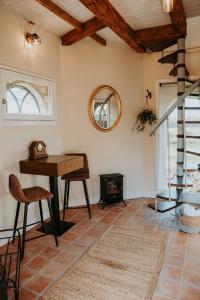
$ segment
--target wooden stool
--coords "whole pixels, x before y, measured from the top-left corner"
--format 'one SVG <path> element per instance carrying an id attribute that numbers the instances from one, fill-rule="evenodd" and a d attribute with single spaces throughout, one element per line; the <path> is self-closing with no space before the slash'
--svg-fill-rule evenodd
<path id="1" fill-rule="evenodd" d="M 51 221 L 55 239 L 56 245 L 57 247 L 58 245 L 57 235 L 56 232 L 55 225 L 51 208 L 50 200 L 53 196 L 53 194 L 41 187 L 36 186 L 24 189 L 21 188 L 21 185 L 18 179 L 15 175 L 11 174 L 9 177 L 9 188 L 12 195 L 17 201 L 18 202 L 16 212 L 13 235 L 13 242 L 14 242 L 17 226 L 19 214 L 20 206 L 22 204 L 24 204 L 24 208 L 23 231 L 22 239 L 21 256 L 21 260 L 24 256 L 25 246 L 25 241 L 31 240 L 31 238 L 26 240 L 26 227 L 33 225 L 33 224 L 27 225 L 27 223 L 28 205 L 34 202 L 38 202 L 39 206 L 41 220 L 42 225 L 42 229 L 44 232 L 44 221 L 43 219 L 42 200 L 47 200 Z M 48 234 L 45 234 L 37 236 L 40 237 Z M 40 221 L 35 223 L 34 224 L 36 224 L 40 222 Z"/>
<path id="2" fill-rule="evenodd" d="M 89 216 L 91 219 L 91 212 L 89 198 L 88 192 L 86 179 L 89 179 L 90 176 L 89 172 L 89 168 L 88 164 L 87 155 L 84 153 L 71 153 L 65 155 L 81 156 L 83 157 L 84 165 L 84 166 L 82 169 L 68 173 L 62 176 L 61 179 L 65 180 L 64 200 L 63 209 L 63 221 L 65 218 L 65 210 L 70 207 L 68 207 L 69 201 L 69 196 L 70 182 L 73 181 L 82 181 L 87 205 Z"/>

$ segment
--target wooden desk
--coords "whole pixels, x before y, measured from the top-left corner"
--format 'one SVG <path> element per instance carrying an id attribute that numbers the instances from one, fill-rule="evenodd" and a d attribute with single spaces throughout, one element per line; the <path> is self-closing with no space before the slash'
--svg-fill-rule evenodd
<path id="1" fill-rule="evenodd" d="M 23 160 L 19 162 L 20 166 L 20 173 L 39 175 L 49 176 L 50 190 L 54 196 L 51 200 L 51 205 L 56 227 L 57 235 L 60 236 L 75 224 L 71 222 L 67 222 L 60 220 L 59 201 L 58 177 L 76 170 L 83 168 L 83 158 L 78 156 L 64 155 L 50 155 L 46 158 L 43 158 L 35 160 Z M 51 224 L 45 224 L 45 233 L 53 233 L 52 229 Z"/>

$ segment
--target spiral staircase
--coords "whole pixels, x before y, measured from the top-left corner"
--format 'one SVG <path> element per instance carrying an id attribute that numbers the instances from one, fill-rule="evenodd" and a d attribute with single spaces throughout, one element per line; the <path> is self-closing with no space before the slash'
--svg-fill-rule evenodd
<path id="1" fill-rule="evenodd" d="M 149 205 L 149 207 L 159 212 L 164 213 L 168 211 L 180 207 L 183 203 L 196 204 L 200 204 L 200 193 L 191 193 L 188 189 L 192 189 L 193 184 L 189 178 L 188 174 L 192 172 L 198 172 L 198 163 L 194 164 L 187 164 L 188 155 L 192 155 L 200 158 L 200 147 L 198 152 L 193 149 L 188 149 L 188 141 L 195 139 L 195 140 L 200 139 L 200 113 L 199 116 L 199 120 L 195 119 L 187 119 L 187 112 L 192 111 L 200 111 L 200 79 L 193 81 L 189 80 L 189 73 L 185 64 L 185 49 L 184 38 L 179 40 L 177 46 L 177 50 L 170 54 L 161 58 L 158 62 L 162 64 L 172 64 L 173 68 L 170 72 L 171 76 L 177 77 L 177 99 L 164 114 L 151 131 L 150 135 L 155 137 L 163 124 L 167 123 L 168 147 L 168 173 L 169 171 L 168 189 L 162 193 L 156 194 L 155 203 Z M 169 136 L 169 120 L 170 116 L 177 108 L 177 170 L 176 175 L 172 180 L 170 177 L 170 169 Z M 192 124 L 196 126 L 199 124 L 199 135 L 187 134 L 187 126 Z M 195 107 L 192 103 L 193 99 L 199 99 L 199 105 Z M 175 45 L 175 42 L 171 44 Z"/>

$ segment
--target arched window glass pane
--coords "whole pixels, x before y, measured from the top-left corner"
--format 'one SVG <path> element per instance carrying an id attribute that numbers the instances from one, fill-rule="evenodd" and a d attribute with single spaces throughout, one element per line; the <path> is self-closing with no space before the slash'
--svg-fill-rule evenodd
<path id="1" fill-rule="evenodd" d="M 19 108 L 17 104 L 17 101 L 13 95 L 10 91 L 7 91 L 7 102 L 6 111 L 10 113 L 18 113 L 20 112 Z"/>
<path id="2" fill-rule="evenodd" d="M 10 113 L 31 114 L 40 114 L 40 107 L 43 103 L 43 101 L 41 101 L 40 106 L 36 98 L 33 93 L 34 91 L 32 87 L 32 91 L 31 91 L 26 87 L 18 85 L 14 86 L 12 85 L 7 91 L 7 112 Z"/>
<path id="3" fill-rule="evenodd" d="M 25 98 L 23 103 L 22 106 L 22 113 L 25 114 L 38 114 L 40 113 L 38 104 L 37 103 L 37 102 L 31 94 L 28 94 Z"/>
<path id="4" fill-rule="evenodd" d="M 15 96 L 20 106 L 21 106 L 24 96 L 27 94 L 26 88 L 25 90 L 24 87 L 16 86 L 13 87 L 12 87 L 8 90 L 12 91 L 12 92 Z"/>

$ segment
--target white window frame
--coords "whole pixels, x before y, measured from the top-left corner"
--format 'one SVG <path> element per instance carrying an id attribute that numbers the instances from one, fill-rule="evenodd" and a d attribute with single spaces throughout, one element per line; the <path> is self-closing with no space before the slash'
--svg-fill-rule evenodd
<path id="1" fill-rule="evenodd" d="M 1 102 L 0 100 L 1 106 L 1 119 L 4 121 L 55 121 L 56 119 L 55 105 L 56 85 L 56 80 L 43 77 L 42 77 L 21 71 L 20 71 L 13 69 L 8 69 L 1 67 L 0 68 L 0 88 Z M 48 99 L 49 107 L 50 111 L 49 114 L 21 114 L 7 113 L 6 110 L 6 104 L 4 103 L 4 99 L 6 99 L 7 88 L 6 86 L 8 79 L 18 80 L 22 80 L 28 83 L 28 82 L 37 84 L 42 85 L 46 85 L 48 88 Z"/>
<path id="2" fill-rule="evenodd" d="M 164 188 L 163 182 L 163 178 L 162 173 L 163 169 L 161 167 L 161 161 L 163 161 L 161 157 L 162 139 L 162 134 L 159 129 L 156 133 L 155 137 L 156 141 L 155 150 L 154 156 L 155 155 L 154 161 L 155 161 L 155 185 L 155 194 L 160 193 L 166 190 L 166 185 Z M 159 119 L 160 117 L 161 112 L 160 109 L 160 84 L 163 84 L 172 83 L 176 84 L 176 80 L 174 79 L 160 79 L 162 80 L 157 80 L 155 81 L 156 87 L 156 113 L 158 117 Z"/>

